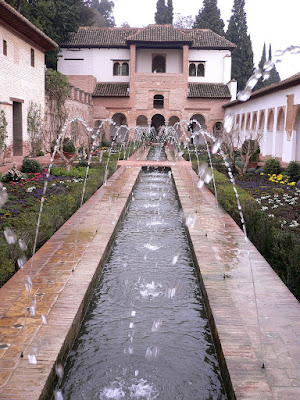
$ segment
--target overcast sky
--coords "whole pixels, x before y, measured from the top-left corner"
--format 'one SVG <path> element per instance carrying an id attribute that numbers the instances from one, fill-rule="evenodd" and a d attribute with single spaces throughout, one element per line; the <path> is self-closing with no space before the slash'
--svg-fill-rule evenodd
<path id="1" fill-rule="evenodd" d="M 255 65 L 257 65 L 261 57 L 264 42 L 266 42 L 268 48 L 270 42 L 272 46 L 273 57 L 276 50 L 282 50 L 291 45 L 300 46 L 300 0 L 245 0 L 246 4 L 245 8 L 247 16 L 248 32 L 250 34 L 253 48 Z M 121 26 L 123 22 L 127 21 L 131 27 L 142 27 L 155 22 L 154 18 L 157 0 L 114 0 L 114 15 L 117 26 Z M 285 56 L 281 64 L 277 64 L 277 68 L 280 73 L 282 80 L 300 71 L 300 54 L 296 55 Z M 174 13 L 179 13 L 185 16 L 190 15 L 195 16 L 202 7 L 203 0 L 173 0 Z M 218 0 L 218 6 L 221 12 L 221 16 L 227 28 L 228 21 L 231 15 L 231 11 L 234 0 Z"/>

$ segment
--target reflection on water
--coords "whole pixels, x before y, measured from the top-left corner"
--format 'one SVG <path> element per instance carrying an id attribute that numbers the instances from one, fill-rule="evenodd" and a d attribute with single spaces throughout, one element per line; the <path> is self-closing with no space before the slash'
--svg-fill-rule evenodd
<path id="1" fill-rule="evenodd" d="M 191 400 L 226 399 L 222 386 L 217 362 L 202 298 L 188 244 L 171 174 L 153 170 L 142 172 L 134 194 L 135 201 L 131 202 L 120 228 L 78 336 L 70 353 L 65 369 L 65 375 L 62 383 L 64 399 L 132 399 Z M 158 208 L 149 206 L 158 203 Z"/>

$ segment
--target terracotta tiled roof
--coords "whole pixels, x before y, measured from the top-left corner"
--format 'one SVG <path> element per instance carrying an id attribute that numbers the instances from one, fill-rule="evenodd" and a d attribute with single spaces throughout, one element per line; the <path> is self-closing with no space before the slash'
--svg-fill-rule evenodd
<path id="1" fill-rule="evenodd" d="M 96 27 L 80 27 L 77 33 L 69 33 L 69 40 L 61 44 L 61 47 L 124 47 L 128 47 L 126 40 L 127 37 L 132 35 L 138 31 L 138 28 L 118 28 Z"/>
<path id="2" fill-rule="evenodd" d="M 94 98 L 95 97 L 129 97 L 129 83 L 97 83 L 97 84 L 93 93 Z"/>
<path id="3" fill-rule="evenodd" d="M 170 43 L 168 42 L 177 43 L 192 43 L 194 40 L 180 30 L 175 28 L 171 25 L 148 25 L 147 27 L 140 29 L 134 34 L 126 38 L 127 42 L 151 42 Z"/>
<path id="4" fill-rule="evenodd" d="M 174 43 L 188 44 L 193 48 L 231 49 L 232 51 L 236 46 L 232 43 L 208 29 L 177 29 L 170 25 L 149 25 L 144 28 L 118 28 L 96 27 L 80 27 L 77 33 L 70 33 L 68 42 L 60 43 L 61 47 L 102 47 L 106 48 L 113 47 L 121 47 L 128 48 L 131 42 L 138 43 Z"/>
<path id="5" fill-rule="evenodd" d="M 252 93 L 247 101 L 250 101 L 260 97 L 292 87 L 298 85 L 300 85 L 300 73 L 298 73 L 284 80 L 277 83 L 272 84 L 266 87 L 253 92 Z M 234 106 L 244 102 L 242 102 L 238 100 L 235 100 L 222 106 L 224 108 L 226 108 Z"/>
<path id="6" fill-rule="evenodd" d="M 181 31 L 183 31 L 189 38 L 193 39 L 193 43 L 192 48 L 205 48 L 230 49 L 232 50 L 236 48 L 236 45 L 209 29 L 185 29 Z"/>
<path id="7" fill-rule="evenodd" d="M 25 37 L 42 47 L 45 50 L 52 50 L 59 46 L 50 38 L 39 29 L 27 19 L 12 7 L 3 0 L 0 0 L 0 23 L 2 19 L 6 24 L 7 24 L 14 28 L 14 29 Z"/>
<path id="8" fill-rule="evenodd" d="M 207 83 L 190 83 L 188 86 L 188 97 L 191 98 L 231 98 L 231 95 L 227 85 L 223 84 Z"/>

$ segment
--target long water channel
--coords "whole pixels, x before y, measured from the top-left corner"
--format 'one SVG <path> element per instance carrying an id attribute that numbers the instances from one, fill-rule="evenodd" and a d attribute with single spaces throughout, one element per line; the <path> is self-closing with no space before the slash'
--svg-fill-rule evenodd
<path id="1" fill-rule="evenodd" d="M 184 222 L 170 170 L 150 170 L 141 172 L 138 183 L 133 192 L 130 204 L 118 232 L 78 335 L 66 363 L 64 379 L 61 383 L 64 399 L 104 399 L 214 400 L 227 399 L 223 388 L 218 364 L 202 297 L 185 230 Z M 152 159 L 160 159 L 162 154 L 160 147 L 155 147 L 150 154 Z"/>

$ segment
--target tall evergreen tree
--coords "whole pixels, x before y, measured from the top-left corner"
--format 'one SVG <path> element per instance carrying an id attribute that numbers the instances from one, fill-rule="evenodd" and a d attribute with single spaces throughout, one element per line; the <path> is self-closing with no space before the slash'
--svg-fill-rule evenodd
<path id="1" fill-rule="evenodd" d="M 165 0 L 158 0 L 156 5 L 157 9 L 157 10 L 155 14 L 155 20 L 156 24 L 172 24 L 173 22 L 173 5 L 172 0 L 168 0 L 167 5 L 165 4 Z"/>
<path id="2" fill-rule="evenodd" d="M 258 65 L 258 67 L 262 72 L 263 70 L 263 68 L 266 62 L 266 44 L 264 43 L 261 60 L 260 61 Z M 268 85 L 267 80 L 264 79 L 264 77 L 260 77 L 258 81 L 253 90 L 258 90 L 263 88 Z"/>
<path id="3" fill-rule="evenodd" d="M 115 22 L 113 14 L 114 2 L 109 0 L 92 0 L 92 6 L 102 15 L 106 22 L 104 26 L 112 27 L 115 26 Z"/>
<path id="4" fill-rule="evenodd" d="M 195 22 L 193 28 L 210 29 L 221 36 L 225 36 L 224 29 L 224 23 L 221 17 L 220 11 L 217 5 L 217 0 L 204 0 L 202 9 L 199 12 L 195 19 Z"/>
<path id="5" fill-rule="evenodd" d="M 92 24 L 93 15 L 90 8 L 84 0 L 11 0 L 7 0 L 7 2 L 27 18 L 47 35 L 58 43 L 61 43 L 67 39 L 69 32 L 76 32 L 81 25 L 88 25 Z M 57 51 L 46 52 L 46 65 L 54 69 L 56 65 Z"/>
<path id="6" fill-rule="evenodd" d="M 173 2 L 172 0 L 168 0 L 167 3 L 167 20 L 168 18 L 167 24 L 171 24 L 172 26 L 173 22 Z"/>
<path id="7" fill-rule="evenodd" d="M 235 50 L 232 54 L 232 78 L 237 80 L 239 90 L 244 90 L 247 81 L 253 72 L 253 56 L 252 45 L 250 37 L 247 33 L 247 23 L 246 14 L 244 10 L 245 4 L 245 0 L 234 0 L 234 3 L 232 11 L 232 15 L 229 21 L 228 29 L 225 36 L 226 38 L 237 46 Z"/>
<path id="8" fill-rule="evenodd" d="M 273 68 L 270 72 L 270 78 L 268 79 L 269 85 L 271 84 L 280 82 L 281 80 L 280 76 L 277 70 L 275 64 Z M 271 43 L 269 46 L 269 61 L 272 61 L 272 54 Z"/>

